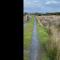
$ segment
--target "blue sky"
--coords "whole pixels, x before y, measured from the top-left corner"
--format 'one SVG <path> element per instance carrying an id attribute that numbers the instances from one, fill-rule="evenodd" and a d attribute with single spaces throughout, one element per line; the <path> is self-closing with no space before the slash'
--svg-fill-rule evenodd
<path id="1" fill-rule="evenodd" d="M 24 12 L 32 12 L 30 13 L 35 12 L 44 12 L 42 13 L 49 12 L 60 12 L 60 0 L 24 0 L 24 5 L 23 3 L 24 7 Z"/>

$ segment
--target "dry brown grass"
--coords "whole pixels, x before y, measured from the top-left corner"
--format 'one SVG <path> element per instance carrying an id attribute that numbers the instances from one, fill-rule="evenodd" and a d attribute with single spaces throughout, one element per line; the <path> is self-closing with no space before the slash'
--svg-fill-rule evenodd
<path id="1" fill-rule="evenodd" d="M 24 15 L 23 17 L 23 21 L 24 23 L 31 20 L 32 16 L 31 18 L 31 15 Z"/>
<path id="2" fill-rule="evenodd" d="M 27 15 L 23 16 L 23 21 L 26 22 L 27 20 Z"/>
<path id="3" fill-rule="evenodd" d="M 45 26 L 48 30 L 49 39 L 48 42 L 48 50 L 53 51 L 52 54 L 50 51 L 51 57 L 51 59 L 54 60 L 60 60 L 60 16 L 52 15 L 48 16 L 38 16 L 37 18 L 43 26 Z M 56 47 L 56 52 L 55 50 Z M 54 55 L 55 53 L 55 57 Z M 54 57 L 53 58 L 53 56 L 54 56 Z"/>

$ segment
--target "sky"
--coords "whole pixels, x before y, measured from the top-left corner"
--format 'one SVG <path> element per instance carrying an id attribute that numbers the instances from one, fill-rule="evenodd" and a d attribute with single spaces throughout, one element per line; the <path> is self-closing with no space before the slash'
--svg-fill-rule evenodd
<path id="1" fill-rule="evenodd" d="M 37 12 L 44 12 L 42 13 L 51 12 L 60 12 L 60 0 L 24 0 L 23 4 L 24 6 L 24 12 L 28 12 L 31 13 L 34 12 L 32 13 Z"/>

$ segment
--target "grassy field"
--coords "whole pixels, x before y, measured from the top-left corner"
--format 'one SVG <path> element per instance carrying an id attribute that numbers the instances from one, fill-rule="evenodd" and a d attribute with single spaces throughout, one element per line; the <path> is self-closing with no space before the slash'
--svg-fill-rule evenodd
<path id="1" fill-rule="evenodd" d="M 48 36 L 50 37 L 48 39 L 49 41 L 47 43 L 48 44 L 48 47 L 47 47 L 48 48 L 47 51 L 48 51 L 48 56 L 49 56 L 50 60 L 55 60 L 56 59 L 56 60 L 60 60 L 60 47 L 59 46 L 60 46 L 60 15 L 57 16 L 57 15 L 49 15 L 49 16 L 48 15 L 47 16 L 39 16 L 39 19 L 38 20 L 43 24 L 44 27 L 48 29 Z M 41 41 L 43 43 L 43 45 L 45 45 L 45 41 L 47 41 L 46 39 L 45 41 Z M 43 35 L 43 32 L 40 34 Z M 41 38 L 43 37 L 45 39 L 43 36 Z M 42 29 L 41 27 L 40 28 Z M 40 30 L 38 29 L 38 30 Z M 42 30 L 43 31 L 43 30 Z M 46 36 L 46 35 L 45 36 Z M 44 42 L 44 43 L 43 42 Z M 59 57 L 58 57 L 59 56 Z"/>
<path id="2" fill-rule="evenodd" d="M 46 27 L 45 29 L 45 27 L 41 25 L 40 21 L 37 19 L 37 26 L 38 36 L 39 40 L 43 46 L 45 46 L 48 40 L 48 31 Z"/>
<path id="3" fill-rule="evenodd" d="M 48 38 L 47 28 L 46 30 L 42 25 L 41 27 L 38 21 L 37 22 L 37 26 L 38 36 L 41 46 L 42 44 L 42 50 L 43 48 L 42 53 L 42 55 L 41 60 L 49 60 L 48 56 L 47 55 L 47 54 L 44 49 L 46 44 L 47 44 Z"/>
<path id="4" fill-rule="evenodd" d="M 27 22 L 27 24 L 24 28 L 24 60 L 29 60 L 29 49 L 31 44 L 32 38 L 32 34 L 34 22 L 34 17 L 33 15 L 31 20 Z"/>

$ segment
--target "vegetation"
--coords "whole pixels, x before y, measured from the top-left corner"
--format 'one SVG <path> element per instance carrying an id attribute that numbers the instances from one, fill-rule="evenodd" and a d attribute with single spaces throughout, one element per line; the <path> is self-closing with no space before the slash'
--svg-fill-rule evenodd
<path id="1" fill-rule="evenodd" d="M 47 15 L 47 16 L 44 16 L 44 17 L 40 16 L 40 20 L 39 19 L 37 19 L 37 33 L 38 33 L 38 37 L 41 45 L 42 45 L 43 50 L 42 50 L 42 59 L 41 60 L 57 60 L 57 58 L 59 59 L 58 57 L 60 57 L 59 53 L 60 53 L 59 49 L 60 50 L 60 47 L 59 47 L 60 43 L 59 42 L 60 42 L 60 23 L 59 22 L 60 22 L 60 19 L 59 16 L 57 17 L 57 16 L 52 16 L 52 15 L 59 15 L 60 13 L 46 13 L 46 14 L 40 14 L 40 15 Z M 29 60 L 29 48 L 31 43 L 31 38 L 32 38 L 33 24 L 35 22 L 33 20 L 34 20 L 34 16 L 32 16 L 32 20 L 27 21 L 27 25 L 25 26 L 25 28 L 24 28 L 24 60 Z M 38 13 L 35 13 L 35 15 L 39 15 Z M 48 24 L 48 28 L 44 28 L 47 27 Z M 41 25 L 42 22 L 43 26 Z M 49 14 L 50 16 L 48 16 Z M 44 26 L 46 24 L 46 26 Z M 49 44 L 49 46 L 47 46 Z M 53 28 L 53 27 L 55 27 Z M 50 41 L 52 41 L 50 42 Z M 55 44 L 55 43 L 57 43 Z M 59 56 L 57 57 L 57 56 Z M 33 14 L 34 15 L 34 14 Z M 39 21 L 38 20 L 39 20 Z M 45 23 L 46 22 L 46 23 Z M 56 42 L 57 41 L 57 42 Z"/>
<path id="2" fill-rule="evenodd" d="M 56 59 L 57 53 L 57 48 L 55 46 L 52 50 L 51 47 L 47 52 L 47 54 L 50 60 L 58 60 Z"/>
<path id="3" fill-rule="evenodd" d="M 44 29 L 44 27 L 42 27 L 37 24 L 38 33 L 39 39 L 44 47 L 47 42 L 48 38 L 48 36 L 47 29 Z"/>
<path id="4" fill-rule="evenodd" d="M 45 50 L 46 49 L 46 45 L 48 40 L 48 36 L 47 29 L 43 28 L 45 27 L 40 26 L 40 25 L 37 21 L 37 26 L 38 36 L 40 43 L 41 44 L 43 49 L 42 54 L 41 60 L 49 60 L 49 59 Z M 43 57 L 44 57 L 44 58 L 43 59 Z"/>
<path id="5" fill-rule="evenodd" d="M 40 16 L 43 15 L 60 15 L 60 12 L 53 12 L 47 13 L 49 12 L 45 13 L 37 13 L 39 12 L 33 13 L 29 13 L 25 12 L 24 15 L 28 14 Z"/>
<path id="6" fill-rule="evenodd" d="M 42 27 L 42 26 L 38 25 L 39 27 L 38 27 L 39 29 L 38 29 L 38 32 L 41 31 L 40 33 L 37 34 L 40 34 L 39 36 L 40 36 L 40 41 L 45 49 L 44 50 L 45 50 L 46 54 L 49 59 L 49 60 L 60 60 L 59 56 L 60 57 L 60 51 L 59 50 L 60 50 L 59 44 L 60 45 L 60 27 L 59 26 L 60 26 L 60 22 L 59 21 L 60 21 L 60 18 L 59 18 L 60 16 L 57 16 L 55 15 L 55 16 L 52 16 L 52 15 L 51 16 L 40 16 L 40 20 L 39 21 L 40 21 L 40 23 L 44 24 L 45 25 L 46 24 L 45 22 L 47 22 L 48 23 L 47 26 L 49 27 L 47 29 L 45 29 L 46 26 L 44 26 Z M 44 34 L 45 34 L 45 38 L 44 38 Z M 41 41 L 41 38 L 42 38 L 42 41 Z M 46 47 L 46 44 L 47 44 L 47 47 Z M 41 36 L 41 35 L 43 35 Z M 48 37 L 50 37 L 48 38 Z M 46 40 L 45 39 L 46 38 Z M 46 21 L 45 20 L 46 20 Z M 48 30 L 47 30 L 48 29 Z M 43 33 L 44 32 L 44 33 Z M 58 43 L 59 42 L 59 43 Z"/>
<path id="7" fill-rule="evenodd" d="M 32 20 L 30 20 L 27 24 L 24 29 L 24 60 L 29 60 L 29 49 L 31 42 L 32 38 L 31 40 L 32 36 L 33 26 L 34 21 L 34 17 L 32 15 Z"/>

